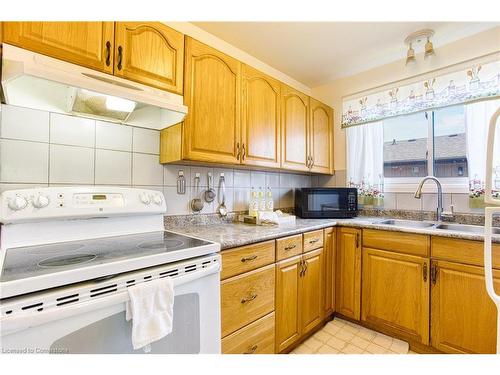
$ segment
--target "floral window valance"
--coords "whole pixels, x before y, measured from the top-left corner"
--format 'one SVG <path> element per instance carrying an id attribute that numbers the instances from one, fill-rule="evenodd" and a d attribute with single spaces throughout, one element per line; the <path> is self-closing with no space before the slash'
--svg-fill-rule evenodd
<path id="1" fill-rule="evenodd" d="M 453 105 L 500 97 L 500 61 L 496 61 L 472 66 L 467 69 L 438 76 L 409 84 L 405 84 L 378 92 L 347 99 L 343 101 L 342 128 L 378 121 L 386 118 Z"/>

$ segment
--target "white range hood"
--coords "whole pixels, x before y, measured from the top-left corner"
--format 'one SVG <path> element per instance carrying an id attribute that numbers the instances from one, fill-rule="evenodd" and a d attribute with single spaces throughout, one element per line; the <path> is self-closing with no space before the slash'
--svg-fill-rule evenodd
<path id="1" fill-rule="evenodd" d="M 4 97 L 7 104 L 85 117 L 97 118 L 108 121 L 155 129 L 162 129 L 183 121 L 188 109 L 183 104 L 183 97 L 178 95 L 59 60 L 9 45 L 4 43 L 2 54 L 2 70 L 1 81 Z"/>

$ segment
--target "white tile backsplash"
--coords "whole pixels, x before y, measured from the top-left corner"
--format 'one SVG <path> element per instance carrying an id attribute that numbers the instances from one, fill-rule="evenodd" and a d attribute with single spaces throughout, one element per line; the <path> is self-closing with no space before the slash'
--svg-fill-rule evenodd
<path id="1" fill-rule="evenodd" d="M 431 193 L 424 193 L 421 198 L 422 202 L 422 210 L 425 211 L 436 211 L 437 207 L 437 194 Z M 443 203 L 444 211 L 450 211 L 452 196 L 451 194 L 443 194 Z"/>
<path id="2" fill-rule="evenodd" d="M 50 143 L 86 147 L 95 147 L 95 120 L 72 116 L 70 116 L 54 113 L 50 113 Z"/>
<path id="3" fill-rule="evenodd" d="M 133 127 L 101 121 L 96 121 L 96 148 L 123 151 L 132 151 L 132 139 Z"/>
<path id="4" fill-rule="evenodd" d="M 421 210 L 421 201 L 420 199 L 416 199 L 412 193 L 397 193 L 396 204 L 396 208 L 399 210 Z"/>
<path id="5" fill-rule="evenodd" d="M 234 169 L 230 167 L 210 167 L 191 165 L 161 165 L 158 160 L 159 146 L 159 131 L 145 129 L 90 119 L 56 114 L 6 105 L 2 105 L 0 115 L 0 189 L 5 190 L 43 186 L 94 185 L 98 184 L 130 186 L 163 191 L 167 202 L 169 215 L 190 213 L 190 201 L 193 195 L 192 189 L 195 172 L 200 172 L 202 191 L 207 184 L 207 172 L 213 172 L 213 186 L 218 196 L 212 204 L 205 203 L 203 213 L 216 212 L 221 202 L 219 184 L 220 173 L 224 172 L 226 181 L 226 205 L 229 211 L 247 211 L 251 186 L 266 188 L 272 187 L 275 208 L 293 206 L 293 187 L 311 186 L 311 176 L 294 173 Z M 183 169 L 186 179 L 187 191 L 185 195 L 177 195 L 176 184 L 179 169 Z M 280 180 L 286 185 L 280 187 Z"/>
<path id="6" fill-rule="evenodd" d="M 48 178 L 49 145 L 45 143 L 32 142 L 16 140 L 0 139 L 0 182 L 23 183 L 48 183 Z"/>
<path id="7" fill-rule="evenodd" d="M 385 193 L 383 203 L 384 201 L 384 209 L 388 210 L 392 210 L 396 209 L 396 193 Z"/>
<path id="8" fill-rule="evenodd" d="M 95 184 L 98 185 L 112 184 L 121 185 L 131 185 L 132 181 L 131 171 L 132 154 L 129 152 L 96 149 L 95 164 Z"/>
<path id="9" fill-rule="evenodd" d="M 44 142 L 49 142 L 49 114 L 48 112 L 7 105 L 1 105 L 0 118 L 1 123 L 0 134 L 0 138 L 6 138 L 22 140 Z"/>
<path id="10" fill-rule="evenodd" d="M 49 183 L 80 184 L 94 184 L 94 168 L 95 150 L 92 148 L 80 147 L 61 145 L 51 144 L 49 156 L 50 161 L 49 172 Z"/>
<path id="11" fill-rule="evenodd" d="M 160 132 L 156 130 L 148 129 L 133 127 L 133 152 L 148 153 L 158 155 L 160 148 Z"/>
<path id="12" fill-rule="evenodd" d="M 132 185 L 163 185 L 163 166 L 159 162 L 158 156 L 149 154 L 133 153 L 132 160 Z"/>

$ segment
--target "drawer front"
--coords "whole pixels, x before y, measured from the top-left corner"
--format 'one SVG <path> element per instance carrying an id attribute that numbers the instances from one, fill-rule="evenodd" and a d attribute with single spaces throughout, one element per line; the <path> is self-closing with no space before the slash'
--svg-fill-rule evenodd
<path id="1" fill-rule="evenodd" d="M 296 235 L 279 239 L 276 240 L 276 260 L 278 261 L 289 258 L 293 256 L 301 254 L 303 251 L 302 234 L 298 234 L 300 235 Z"/>
<path id="2" fill-rule="evenodd" d="M 226 336 L 269 313 L 274 311 L 275 297 L 275 266 L 273 264 L 256 270 L 222 281 L 221 286 L 222 337 Z"/>
<path id="3" fill-rule="evenodd" d="M 323 230 L 319 230 L 315 231 L 304 233 L 303 238 L 304 242 L 303 251 L 306 252 L 323 247 L 323 241 L 324 243 L 323 234 Z"/>
<path id="4" fill-rule="evenodd" d="M 275 340 L 275 314 L 273 312 L 244 327 L 230 335 L 222 339 L 222 354 L 274 354 Z"/>
<path id="5" fill-rule="evenodd" d="M 480 241 L 476 241 L 433 236 L 431 239 L 431 248 L 432 258 L 434 258 L 478 266 L 484 266 L 484 243 Z M 493 244 L 492 249 L 492 259 L 493 267 L 500 270 L 500 244 Z"/>
<path id="6" fill-rule="evenodd" d="M 221 279 L 225 279 L 236 275 L 244 273 L 275 262 L 275 240 L 258 243 L 229 250 L 222 251 L 222 264 Z"/>
<path id="7" fill-rule="evenodd" d="M 424 257 L 428 257 L 430 250 L 430 236 L 421 234 L 416 234 L 390 231 L 367 229 L 363 229 L 362 246 L 365 247 L 402 253 Z"/>

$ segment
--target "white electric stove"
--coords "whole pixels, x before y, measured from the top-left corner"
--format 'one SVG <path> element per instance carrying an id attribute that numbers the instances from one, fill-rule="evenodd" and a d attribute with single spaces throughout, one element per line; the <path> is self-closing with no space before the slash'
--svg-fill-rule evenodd
<path id="1" fill-rule="evenodd" d="M 220 260 L 218 244 L 164 230 L 163 217 L 166 211 L 165 200 L 161 192 L 139 189 L 97 186 L 93 187 L 56 187 L 6 191 L 0 197 L 0 219 L 1 225 L 0 248 L 0 345 L 2 352 L 113 353 L 133 353 L 130 337 L 131 324 L 125 321 L 125 303 L 128 299 L 127 287 L 156 278 L 172 277 L 175 285 L 174 326 L 172 334 L 152 345 L 152 353 L 220 353 Z"/>

